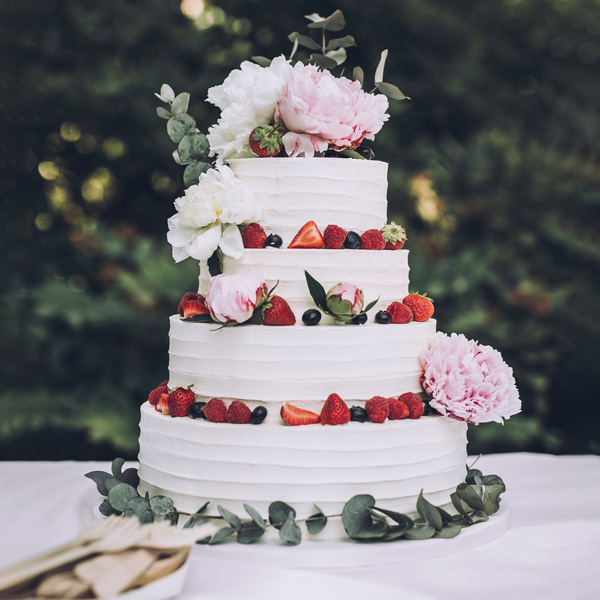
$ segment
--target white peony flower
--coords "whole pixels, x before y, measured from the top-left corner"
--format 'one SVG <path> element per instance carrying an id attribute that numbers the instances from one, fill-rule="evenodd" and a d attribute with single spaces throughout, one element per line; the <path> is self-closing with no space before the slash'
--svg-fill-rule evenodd
<path id="1" fill-rule="evenodd" d="M 267 68 L 247 61 L 243 62 L 239 69 L 232 71 L 222 84 L 209 89 L 207 100 L 222 110 L 221 115 L 216 125 L 209 128 L 208 138 L 211 150 L 211 156 L 218 155 L 218 164 L 233 158 L 253 157 L 249 144 L 249 135 L 256 126 L 272 123 L 279 96 L 293 68 L 285 58 L 281 56 L 274 59 Z"/>
<path id="2" fill-rule="evenodd" d="M 168 219 L 169 232 L 166 237 L 173 248 L 173 257 L 176 263 L 190 257 L 199 260 L 207 260 L 218 247 L 226 255 L 238 260 L 243 255 L 243 244 L 238 225 L 257 220 L 260 216 L 260 211 L 255 201 L 254 194 L 247 184 L 236 178 L 232 170 L 225 165 L 210 170 L 200 176 L 199 183 L 191 186 L 185 191 L 185 195 L 174 202 L 177 213 Z"/>

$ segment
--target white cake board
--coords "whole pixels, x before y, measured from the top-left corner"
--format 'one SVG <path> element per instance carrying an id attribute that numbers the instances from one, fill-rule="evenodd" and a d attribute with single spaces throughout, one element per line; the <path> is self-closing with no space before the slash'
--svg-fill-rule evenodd
<path id="1" fill-rule="evenodd" d="M 487 521 L 462 529 L 458 536 L 450 539 L 434 539 L 415 541 L 395 541 L 387 543 L 358 543 L 348 539 L 338 540 L 319 540 L 316 535 L 296 546 L 287 546 L 275 540 L 266 540 L 247 545 L 239 544 L 233 541 L 212 546 L 196 545 L 191 556 L 198 557 L 212 557 L 247 563 L 254 562 L 277 567 L 316 569 L 337 569 L 376 566 L 437 558 L 470 550 L 500 538 L 510 527 L 510 507 L 503 498 L 500 510 Z"/>

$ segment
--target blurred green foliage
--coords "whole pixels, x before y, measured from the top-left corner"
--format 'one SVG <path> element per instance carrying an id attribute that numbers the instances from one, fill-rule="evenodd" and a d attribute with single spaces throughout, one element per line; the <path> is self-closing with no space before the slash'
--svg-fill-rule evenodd
<path id="1" fill-rule="evenodd" d="M 360 63 L 370 84 L 381 49 L 390 48 L 385 77 L 413 99 L 390 105 L 391 119 L 372 145 L 377 157 L 390 163 L 390 216 L 408 228 L 413 287 L 434 296 L 440 329 L 458 331 L 498 348 L 514 368 L 525 411 L 502 426 L 488 425 L 470 429 L 470 452 L 518 450 L 600 452 L 595 375 L 600 317 L 599 289 L 600 239 L 596 226 L 600 203 L 600 122 L 596 116 L 600 101 L 600 6 L 596 0 L 410 0 L 363 3 L 256 0 L 147 0 L 87 2 L 76 0 L 6 0 L 0 4 L 0 217 L 3 222 L 0 303 L 3 315 L 0 342 L 0 459 L 111 458 L 116 452 L 133 457 L 136 453 L 138 409 L 149 389 L 167 376 L 168 319 L 183 292 L 197 288 L 197 266 L 191 260 L 174 266 L 164 237 L 174 198 L 182 188 L 182 168 L 171 161 L 171 145 L 156 114 L 152 94 L 164 82 L 193 94 L 190 110 L 204 132 L 217 118 L 216 109 L 203 102 L 207 91 L 250 55 L 274 56 L 291 51 L 287 33 L 304 30 L 304 15 L 318 10 L 323 16 L 340 7 L 359 46 L 348 50 L 348 68 Z"/>

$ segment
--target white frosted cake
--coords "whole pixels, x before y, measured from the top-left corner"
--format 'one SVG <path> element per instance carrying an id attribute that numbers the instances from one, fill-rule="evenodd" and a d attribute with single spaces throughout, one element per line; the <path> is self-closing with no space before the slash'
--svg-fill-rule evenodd
<path id="1" fill-rule="evenodd" d="M 305 269 L 327 288 L 348 280 L 363 290 L 366 302 L 379 298 L 374 313 L 409 294 L 408 250 L 318 249 L 286 248 L 305 222 L 313 220 L 322 231 L 332 223 L 359 234 L 370 229 L 380 229 L 387 223 L 387 164 L 376 161 L 334 158 L 249 158 L 230 161 L 231 169 L 253 192 L 262 215 L 257 221 L 267 233 L 278 233 L 284 242 L 281 248 L 246 249 L 240 259 L 223 257 L 222 273 L 235 274 L 252 269 L 263 274 L 269 289 L 278 282 L 277 293 L 287 300 L 296 318 L 296 325 L 276 328 L 258 324 L 219 328 L 215 323 L 189 322 L 176 315 L 170 318 L 169 389 L 191 386 L 197 402 L 218 398 L 228 404 L 237 399 L 252 409 L 265 406 L 269 414 L 261 425 L 210 422 L 202 419 L 168 418 L 146 402 L 142 407 L 139 461 L 140 492 L 169 495 L 179 510 L 193 512 L 206 501 L 212 502 L 206 514 L 215 514 L 218 503 L 233 511 L 242 511 L 245 502 L 266 514 L 269 503 L 279 499 L 295 507 L 299 519 L 311 515 L 316 504 L 327 514 L 339 514 L 345 502 L 358 493 L 370 494 L 389 508 L 400 511 L 413 511 L 421 489 L 430 501 L 441 506 L 449 503 L 449 496 L 465 478 L 467 423 L 435 414 L 416 419 L 388 420 L 382 423 L 353 421 L 337 426 L 313 424 L 290 428 L 279 416 L 285 402 L 319 414 L 329 394 L 337 394 L 350 406 L 363 407 L 373 396 L 396 397 L 407 392 L 422 393 L 420 353 L 428 348 L 437 328 L 433 319 L 400 325 L 375 323 L 371 317 L 366 324 L 338 326 L 329 314 L 316 326 L 308 327 L 301 322 L 304 311 L 315 307 L 306 283 Z M 200 294 L 207 294 L 210 278 L 206 265 L 201 263 Z"/>

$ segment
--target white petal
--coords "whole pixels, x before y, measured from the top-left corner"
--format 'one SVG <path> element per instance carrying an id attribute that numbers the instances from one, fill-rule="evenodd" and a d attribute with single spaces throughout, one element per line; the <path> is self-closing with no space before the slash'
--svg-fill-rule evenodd
<path id="1" fill-rule="evenodd" d="M 210 257 L 218 247 L 221 239 L 221 225 L 217 225 L 205 230 L 197 236 L 193 242 L 186 247 L 186 249 L 189 255 L 197 260 L 208 260 Z"/>
<path id="2" fill-rule="evenodd" d="M 221 239 L 219 246 L 222 252 L 226 255 L 236 260 L 242 257 L 244 250 L 241 234 L 237 225 L 233 224 L 229 224 L 224 226 Z"/>
<path id="3" fill-rule="evenodd" d="M 189 256 L 185 248 L 181 248 L 173 246 L 172 251 L 172 255 L 175 262 L 176 263 L 178 263 L 188 258 Z"/>
<path id="4" fill-rule="evenodd" d="M 174 247 L 183 247 L 193 242 L 193 241 L 198 235 L 202 230 L 195 228 L 179 228 L 175 229 L 171 229 L 167 234 L 167 239 L 170 244 Z"/>

